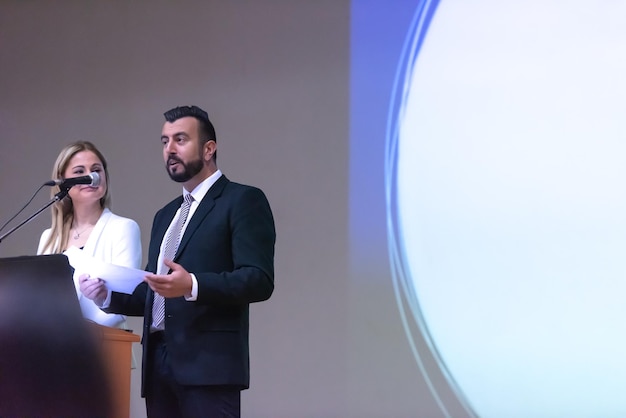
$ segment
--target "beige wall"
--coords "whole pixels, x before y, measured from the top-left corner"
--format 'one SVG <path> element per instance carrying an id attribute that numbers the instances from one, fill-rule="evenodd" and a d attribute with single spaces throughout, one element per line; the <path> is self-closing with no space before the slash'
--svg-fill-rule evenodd
<path id="1" fill-rule="evenodd" d="M 0 154 L 0 222 L 4 222 L 22 206 L 41 183 L 50 178 L 51 167 L 59 150 L 70 141 L 85 139 L 95 142 L 109 159 L 114 212 L 139 222 L 145 249 L 154 212 L 181 191 L 165 174 L 159 140 L 164 111 L 176 105 L 196 104 L 206 109 L 217 128 L 220 167 L 232 180 L 260 186 L 268 195 L 276 220 L 278 238 L 276 248 L 276 292 L 268 302 L 251 307 L 251 339 L 252 389 L 243 394 L 244 416 L 329 416 L 342 410 L 343 379 L 336 366 L 342 364 L 343 302 L 347 274 L 346 259 L 348 88 L 349 7 L 347 1 L 170 1 L 51 2 L 37 1 L 4 1 L 0 7 L 0 131 L 2 147 Z M 40 232 L 50 223 L 48 210 L 0 244 L 0 257 L 34 254 Z M 145 414 L 138 392 L 138 371 L 133 375 L 133 417 Z M 31 214 L 50 198 L 44 190 L 23 214 Z M 140 320 L 134 319 L 133 328 L 140 332 Z"/>

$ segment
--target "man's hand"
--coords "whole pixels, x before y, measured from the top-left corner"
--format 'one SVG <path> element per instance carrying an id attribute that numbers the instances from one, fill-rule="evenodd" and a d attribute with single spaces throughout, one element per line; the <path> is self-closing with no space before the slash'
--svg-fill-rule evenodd
<path id="1" fill-rule="evenodd" d="M 106 299 L 108 294 L 108 291 L 104 283 L 104 281 L 98 278 L 91 278 L 88 274 L 84 274 L 79 277 L 79 287 L 82 294 L 89 299 L 94 301 L 97 306 L 102 306 Z"/>
<path id="2" fill-rule="evenodd" d="M 192 280 L 191 276 L 181 265 L 169 260 L 164 260 L 164 264 L 171 269 L 171 273 L 166 275 L 149 274 L 145 276 L 145 280 L 153 291 L 167 298 L 186 296 L 190 296 L 192 289 Z"/>

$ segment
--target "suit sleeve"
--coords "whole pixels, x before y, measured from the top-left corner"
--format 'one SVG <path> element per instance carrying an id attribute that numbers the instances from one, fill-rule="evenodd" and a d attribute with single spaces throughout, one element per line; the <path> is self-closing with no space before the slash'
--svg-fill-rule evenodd
<path id="1" fill-rule="evenodd" d="M 274 286 L 274 249 L 276 236 L 273 216 L 268 201 L 261 190 L 253 187 L 246 187 L 236 196 L 228 213 L 227 219 L 230 236 L 225 239 L 231 244 L 225 251 L 232 259 L 232 268 L 219 273 L 193 271 L 198 281 L 198 297 L 195 303 L 217 305 L 242 305 L 265 300 L 269 298 L 273 292 Z M 207 253 L 208 258 L 216 255 Z"/>
<path id="2" fill-rule="evenodd" d="M 143 316 L 145 311 L 145 304 L 147 295 L 148 287 L 146 283 L 142 281 L 135 289 L 132 294 L 127 294 L 115 292 L 111 292 L 111 300 L 109 306 L 103 310 L 108 313 L 115 313 L 130 316 Z"/>

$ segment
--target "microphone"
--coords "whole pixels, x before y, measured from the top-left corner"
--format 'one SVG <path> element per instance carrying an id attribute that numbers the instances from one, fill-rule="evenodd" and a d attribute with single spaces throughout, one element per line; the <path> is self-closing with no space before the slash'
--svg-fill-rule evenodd
<path id="1" fill-rule="evenodd" d="M 58 185 L 62 189 L 66 188 L 70 188 L 75 185 L 82 184 L 86 184 L 95 187 L 99 186 L 100 182 L 100 175 L 96 172 L 91 172 L 89 175 L 64 179 L 51 180 L 43 184 L 46 186 L 53 186 Z"/>

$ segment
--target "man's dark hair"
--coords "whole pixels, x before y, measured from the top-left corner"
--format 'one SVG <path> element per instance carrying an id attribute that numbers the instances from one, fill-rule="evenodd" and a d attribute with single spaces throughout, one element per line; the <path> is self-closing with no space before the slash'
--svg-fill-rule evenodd
<path id="1" fill-rule="evenodd" d="M 184 117 L 194 117 L 200 122 L 199 126 L 201 143 L 203 144 L 211 140 L 216 141 L 216 136 L 214 127 L 209 118 L 207 112 L 196 106 L 180 106 L 169 110 L 164 113 L 164 116 L 167 122 L 172 123 L 177 120 Z"/>

